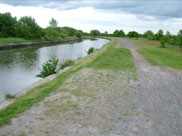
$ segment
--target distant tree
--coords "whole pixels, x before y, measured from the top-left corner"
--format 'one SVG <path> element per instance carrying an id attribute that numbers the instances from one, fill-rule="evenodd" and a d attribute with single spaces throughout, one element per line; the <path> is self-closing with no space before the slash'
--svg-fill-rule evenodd
<path id="1" fill-rule="evenodd" d="M 151 30 L 147 30 L 144 34 L 144 37 L 148 39 L 149 40 L 154 40 L 155 39 L 154 34 Z"/>
<path id="2" fill-rule="evenodd" d="M 160 29 L 156 34 L 155 37 L 156 40 L 160 40 L 160 38 L 164 35 L 163 30 Z"/>
<path id="3" fill-rule="evenodd" d="M 180 40 L 179 43 L 181 49 L 182 47 L 182 31 L 181 29 L 178 33 L 178 36 Z"/>
<path id="4" fill-rule="evenodd" d="M 56 21 L 53 17 L 49 22 L 49 24 L 51 28 L 57 28 L 58 23 L 57 20 Z"/>
<path id="5" fill-rule="evenodd" d="M 32 18 L 27 16 L 25 16 L 21 18 L 20 19 L 18 22 L 18 26 L 17 33 L 19 37 L 22 37 L 28 39 L 40 39 L 42 37 L 43 33 L 43 32 L 40 26 L 36 23 L 35 19 Z"/>
<path id="6" fill-rule="evenodd" d="M 129 32 L 128 32 L 127 36 L 131 38 L 133 37 L 138 38 L 139 36 L 139 34 L 135 31 L 131 31 Z"/>
<path id="7" fill-rule="evenodd" d="M 178 33 L 178 36 L 182 36 L 182 31 L 181 29 Z"/>
<path id="8" fill-rule="evenodd" d="M 44 35 L 45 33 L 44 38 L 44 40 L 49 41 L 61 40 L 62 39 L 65 37 L 64 34 L 59 32 L 54 29 L 50 28 L 52 27 L 46 27 L 48 28 L 44 29 Z"/>
<path id="9" fill-rule="evenodd" d="M 12 17 L 10 13 L 0 13 L 0 37 L 15 37 L 16 35 L 15 30 L 17 22 L 16 18 Z"/>
<path id="10" fill-rule="evenodd" d="M 165 36 L 162 36 L 160 39 L 161 46 L 162 48 L 166 48 L 165 44 L 166 38 Z"/>
<path id="11" fill-rule="evenodd" d="M 76 34 L 76 37 L 80 39 L 82 39 L 83 35 L 83 31 L 82 30 L 78 30 Z"/>
<path id="12" fill-rule="evenodd" d="M 115 30 L 113 34 L 114 37 L 125 37 L 125 34 L 123 30 Z"/>
<path id="13" fill-rule="evenodd" d="M 61 32 L 67 35 L 68 36 L 72 36 L 70 37 L 75 36 L 76 36 L 77 30 L 75 28 L 69 27 L 60 27 L 55 29 L 57 30 L 60 32 Z M 59 29 L 60 30 L 58 30 L 58 29 Z"/>
<path id="14" fill-rule="evenodd" d="M 100 35 L 100 31 L 98 30 L 91 30 L 90 33 L 90 35 L 95 37 Z"/>
<path id="15" fill-rule="evenodd" d="M 108 36 L 108 32 L 106 30 L 103 34 L 103 36 Z"/>

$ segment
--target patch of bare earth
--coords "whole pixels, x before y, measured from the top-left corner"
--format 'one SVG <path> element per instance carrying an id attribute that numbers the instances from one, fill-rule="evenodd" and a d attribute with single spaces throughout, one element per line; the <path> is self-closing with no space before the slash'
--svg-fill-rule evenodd
<path id="1" fill-rule="evenodd" d="M 14 135 L 18 135 L 20 134 L 36 136 L 41 135 L 66 135 L 70 136 L 81 135 L 85 136 L 88 135 L 94 135 L 115 134 L 120 133 L 119 130 L 121 128 L 116 128 L 120 123 L 121 121 L 130 116 L 135 119 L 138 115 L 135 108 L 130 110 L 130 106 L 136 106 L 132 100 L 128 102 L 129 89 L 132 85 L 128 86 L 130 74 L 130 72 L 114 72 L 107 70 L 97 70 L 86 68 L 71 76 L 67 79 L 64 85 L 60 87 L 59 91 L 55 92 L 55 93 L 48 97 L 42 102 L 22 114 L 17 118 L 13 119 L 11 124 L 0 129 L 0 134 Z"/>

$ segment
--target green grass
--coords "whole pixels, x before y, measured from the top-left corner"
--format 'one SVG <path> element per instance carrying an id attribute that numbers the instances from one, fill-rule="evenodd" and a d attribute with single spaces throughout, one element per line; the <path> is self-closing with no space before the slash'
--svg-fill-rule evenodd
<path id="1" fill-rule="evenodd" d="M 31 42 L 35 42 L 35 40 L 28 40 L 21 38 L 0 38 L 0 44 L 5 44 L 18 43 L 24 43 Z"/>
<path id="2" fill-rule="evenodd" d="M 136 46 L 137 44 L 138 49 L 137 50 L 147 61 L 153 65 L 160 66 L 166 66 L 178 69 L 182 69 L 182 50 L 179 48 L 174 46 L 168 45 L 166 45 L 166 48 L 162 48 L 160 47 L 160 43 L 153 41 L 149 41 L 145 39 L 140 39 L 138 40 L 132 40 L 132 41 Z"/>
<path id="3" fill-rule="evenodd" d="M 116 70 L 125 70 L 128 68 L 134 68 L 134 63 L 133 65 L 131 53 L 127 49 L 119 48 L 114 48 L 115 43 L 116 45 L 116 40 L 112 39 L 107 45 L 103 46 L 101 50 L 100 49 L 96 54 L 92 54 L 82 59 L 76 64 L 68 70 L 63 73 L 59 75 L 54 79 L 45 83 L 42 84 L 32 89 L 25 94 L 17 98 L 14 103 L 13 103 L 9 105 L 5 108 L 1 110 L 0 111 L 0 127 L 1 127 L 6 124 L 10 123 L 12 118 L 17 116 L 21 113 L 33 106 L 33 105 L 38 103 L 43 100 L 46 97 L 53 92 L 57 91 L 64 82 L 66 78 L 70 76 L 76 72 L 89 65 L 96 68 L 106 68 Z M 74 92 L 76 96 L 77 95 L 81 95 L 80 92 Z"/>
<path id="4" fill-rule="evenodd" d="M 99 56 L 88 65 L 90 67 L 92 67 L 98 69 L 109 69 L 114 71 L 123 70 L 123 71 L 131 69 L 131 70 L 135 70 L 135 66 L 133 60 L 131 52 L 128 49 L 124 48 L 116 48 L 114 47 L 115 43 L 113 45 L 109 46 L 109 47 L 103 54 Z"/>
<path id="5" fill-rule="evenodd" d="M 75 61 L 73 60 L 69 60 L 71 59 L 65 61 L 61 64 L 60 68 L 62 69 L 66 67 L 71 66 L 75 64 Z"/>
<path id="6" fill-rule="evenodd" d="M 6 94 L 5 97 L 5 99 L 11 99 L 15 98 L 15 95 L 10 94 Z"/>

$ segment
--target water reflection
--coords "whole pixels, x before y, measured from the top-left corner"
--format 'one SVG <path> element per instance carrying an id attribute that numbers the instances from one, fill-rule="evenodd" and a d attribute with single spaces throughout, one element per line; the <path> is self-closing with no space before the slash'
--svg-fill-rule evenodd
<path id="1" fill-rule="evenodd" d="M 39 74 L 41 66 L 44 62 L 52 58 L 53 57 L 58 58 L 60 62 L 67 59 L 73 59 L 75 60 L 79 58 L 79 57 L 83 57 L 87 55 L 87 51 L 90 47 L 99 48 L 101 47 L 109 41 L 105 39 L 99 39 L 94 41 L 89 40 L 85 40 L 81 42 L 77 43 L 58 45 L 45 47 L 37 48 L 28 48 L 15 50 L 7 51 L 0 51 L 0 100 L 4 100 L 4 95 L 8 93 L 14 94 L 30 85 L 35 82 L 41 79 L 37 77 L 34 76 L 38 74 Z"/>

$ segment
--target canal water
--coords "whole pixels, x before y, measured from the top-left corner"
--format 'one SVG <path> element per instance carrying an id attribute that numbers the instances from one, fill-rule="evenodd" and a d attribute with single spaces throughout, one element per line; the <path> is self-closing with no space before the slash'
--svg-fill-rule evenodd
<path id="1" fill-rule="evenodd" d="M 100 38 L 96 40 L 83 40 L 82 42 L 65 44 L 53 45 L 55 46 L 38 47 L 26 48 L 14 50 L 4 51 L 0 51 L 0 101 L 4 100 L 6 94 L 15 94 L 20 91 L 41 79 L 42 78 L 35 77 L 36 75 L 40 73 L 41 65 L 46 61 L 54 57 L 59 59 L 59 63 L 60 63 L 68 59 L 72 59 L 75 60 L 79 58 L 80 57 L 85 57 L 89 48 L 93 47 L 97 49 L 102 47 L 102 46 L 108 42 L 108 40 L 106 39 L 100 39 Z"/>

